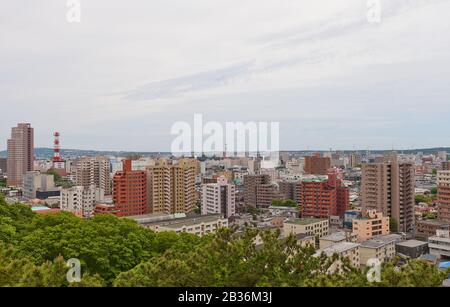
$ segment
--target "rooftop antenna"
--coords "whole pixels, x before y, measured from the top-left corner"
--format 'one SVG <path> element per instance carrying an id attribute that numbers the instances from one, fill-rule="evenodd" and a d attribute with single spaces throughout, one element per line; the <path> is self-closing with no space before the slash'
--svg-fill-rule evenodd
<path id="1" fill-rule="evenodd" d="M 58 162 L 61 161 L 60 149 L 60 140 L 59 142 L 60 133 L 58 132 L 54 132 L 53 137 L 54 135 L 54 148 L 53 150 L 54 154 L 52 159 L 54 162 Z"/>

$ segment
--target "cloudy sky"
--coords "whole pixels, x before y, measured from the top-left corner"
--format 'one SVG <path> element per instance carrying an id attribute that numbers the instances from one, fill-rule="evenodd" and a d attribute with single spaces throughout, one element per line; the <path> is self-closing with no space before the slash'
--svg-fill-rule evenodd
<path id="1" fill-rule="evenodd" d="M 282 149 L 381 149 L 442 146 L 450 146 L 450 0 L 381 0 L 381 23 L 369 23 L 367 19 L 367 0 L 111 0 L 81 0 L 81 23 L 67 23 L 66 0 L 16 0 L 1 2 L 0 17 L 0 149 L 5 149 L 11 126 L 23 121 L 30 122 L 35 128 L 36 146 L 50 147 L 52 131 L 61 131 L 63 148 L 158 151 L 169 150 L 174 137 L 170 133 L 172 123 L 179 121 L 193 122 L 193 113 L 201 113 L 206 121 L 232 122 L 241 121 L 280 121 L 280 141 Z"/>

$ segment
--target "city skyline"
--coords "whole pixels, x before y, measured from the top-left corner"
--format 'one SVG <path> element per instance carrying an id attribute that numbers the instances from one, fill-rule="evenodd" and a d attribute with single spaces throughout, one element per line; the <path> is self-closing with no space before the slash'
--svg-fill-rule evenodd
<path id="1" fill-rule="evenodd" d="M 82 2 L 82 18 L 80 23 L 67 23 L 65 2 L 27 3 L 27 9 L 23 10 L 21 1 L 6 3 L 0 14 L 3 43 L 0 52 L 2 107 L 3 118 L 0 124 L 0 150 L 4 150 L 10 127 L 21 121 L 31 122 L 36 129 L 36 147 L 51 147 L 52 132 L 61 131 L 63 148 L 140 151 L 169 151 L 173 137 L 169 130 L 175 121 L 192 122 L 193 113 L 203 113 L 206 120 L 222 122 L 231 121 L 280 121 L 280 146 L 282 150 L 375 149 L 402 149 L 450 146 L 450 137 L 447 133 L 449 113 L 450 38 L 444 34 L 450 29 L 447 13 L 450 9 L 450 2 L 441 0 L 382 1 L 381 23 L 368 23 L 366 1 L 351 0 L 340 3 L 325 0 L 315 3 L 304 1 L 285 1 L 274 6 L 272 1 L 247 1 L 238 5 L 225 1 L 164 2 L 135 0 L 131 3 L 98 0 Z"/>

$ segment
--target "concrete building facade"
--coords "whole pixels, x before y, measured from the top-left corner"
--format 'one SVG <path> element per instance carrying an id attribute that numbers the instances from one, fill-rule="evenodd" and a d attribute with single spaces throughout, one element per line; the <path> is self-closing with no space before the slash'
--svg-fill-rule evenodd
<path id="1" fill-rule="evenodd" d="M 111 195 L 111 191 L 110 168 L 110 163 L 108 158 L 104 157 L 87 157 L 78 159 L 74 162 L 72 166 L 73 172 L 73 177 L 76 185 L 80 186 L 89 187 L 93 185 L 105 191 L 105 195 Z"/>
<path id="2" fill-rule="evenodd" d="M 34 161 L 34 130 L 29 123 L 19 123 L 17 127 L 13 127 L 11 131 L 11 138 L 7 142 L 7 160 L 8 178 L 7 182 L 9 186 L 23 186 L 23 176 L 29 171 L 33 171 Z"/>
<path id="3" fill-rule="evenodd" d="M 258 186 L 265 185 L 269 185 L 271 184 L 271 180 L 269 175 L 248 175 L 244 176 L 244 205 L 247 207 L 257 207 L 258 199 Z"/>
<path id="4" fill-rule="evenodd" d="M 390 230 L 389 229 L 389 217 L 383 216 L 382 212 L 378 212 L 375 210 L 367 210 L 364 216 L 353 220 L 353 233 L 356 235 L 359 242 L 364 241 L 376 236 L 389 234 Z"/>
<path id="5" fill-rule="evenodd" d="M 61 190 L 60 199 L 60 207 L 61 211 L 66 211 L 71 212 L 77 216 L 82 217 L 89 218 L 93 216 L 94 211 L 96 203 L 103 201 L 104 197 L 104 191 L 94 186 L 86 187 L 80 186 L 76 186 L 71 188 Z"/>
<path id="6" fill-rule="evenodd" d="M 415 206 L 414 193 L 415 180 L 414 175 L 414 165 L 411 163 L 399 163 L 396 154 L 392 154 L 384 158 L 383 162 L 363 164 L 362 169 L 362 179 L 361 186 L 363 211 L 374 209 L 386 216 L 395 219 L 398 224 L 398 231 L 408 232 L 414 230 L 414 204 Z"/>
<path id="7" fill-rule="evenodd" d="M 306 174 L 319 175 L 326 175 L 329 168 L 330 170 L 331 166 L 331 158 L 329 157 L 322 157 L 321 153 L 316 153 L 308 157 L 307 155 L 305 158 L 305 162 L 304 171 Z"/>
<path id="8" fill-rule="evenodd" d="M 143 171 L 132 171 L 132 160 L 123 160 L 123 171 L 117 172 L 113 178 L 113 200 L 119 216 L 129 216 L 140 215 L 148 213 L 147 196 L 147 174 Z"/>
<path id="9" fill-rule="evenodd" d="M 224 177 L 220 177 L 217 179 L 217 183 L 204 184 L 202 187 L 202 215 L 213 214 L 222 214 L 223 216 L 228 218 L 236 214 L 235 200 L 236 196 L 235 189 L 235 185 L 228 183 L 228 180 Z"/>
<path id="10" fill-rule="evenodd" d="M 290 219 L 284 222 L 283 233 L 284 237 L 288 237 L 291 234 L 297 235 L 298 234 L 303 234 L 316 236 L 320 238 L 329 235 L 330 230 L 329 223 L 328 219 L 304 218 L 299 219 Z"/>
<path id="11" fill-rule="evenodd" d="M 170 163 L 165 159 L 161 159 L 156 162 L 155 166 L 150 167 L 146 169 L 147 183 L 147 195 L 149 212 L 154 214 L 159 213 L 169 214 L 182 213 L 188 213 L 193 212 L 196 207 L 197 201 L 197 197 L 195 189 L 195 181 L 197 166 L 197 162 L 192 159 L 180 159 L 177 164 Z"/>
<path id="12" fill-rule="evenodd" d="M 450 169 L 445 171 L 438 171 L 437 177 L 438 195 L 438 200 L 437 198 L 438 206 L 438 215 L 439 219 L 446 222 L 450 222 Z"/>
<path id="13" fill-rule="evenodd" d="M 28 172 L 24 175 L 23 184 L 23 196 L 28 199 L 33 199 L 37 197 L 37 192 L 40 191 L 42 192 L 58 190 L 55 185 L 54 180 L 54 176 L 47 174 L 42 174 L 37 171 Z"/>

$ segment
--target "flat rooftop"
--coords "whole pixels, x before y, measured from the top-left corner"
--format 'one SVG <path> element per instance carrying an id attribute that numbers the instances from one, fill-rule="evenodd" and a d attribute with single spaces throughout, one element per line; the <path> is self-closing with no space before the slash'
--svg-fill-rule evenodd
<path id="1" fill-rule="evenodd" d="M 350 237 L 353 236 L 355 236 L 350 232 L 346 232 L 343 231 L 339 232 L 333 233 L 327 236 L 322 237 L 321 240 L 323 240 L 337 242 L 345 240 Z"/>
<path id="2" fill-rule="evenodd" d="M 321 255 L 319 254 L 324 253 L 328 256 L 331 256 L 336 253 L 341 253 L 355 248 L 359 246 L 360 244 L 349 242 L 342 242 L 340 243 L 334 244 L 324 249 L 318 250 L 316 254 L 317 255 Z"/>
<path id="3" fill-rule="evenodd" d="M 410 240 L 405 240 L 407 241 L 397 243 L 397 245 L 406 247 L 410 247 L 412 248 L 422 246 L 428 244 L 428 243 L 424 241 L 420 241 L 412 239 Z"/>
<path id="4" fill-rule="evenodd" d="M 372 239 L 362 242 L 361 245 L 362 247 L 371 248 L 378 248 L 382 247 L 387 244 L 394 242 L 399 241 L 403 238 L 402 237 L 401 235 L 394 234 L 391 234 L 387 235 L 383 235 L 375 237 Z"/>
<path id="5" fill-rule="evenodd" d="M 327 221 L 328 221 L 327 219 L 309 218 L 303 218 L 299 219 L 291 219 L 286 221 L 285 223 L 290 224 L 288 223 L 292 224 L 303 225 L 307 225 L 320 222 Z"/>
<path id="6" fill-rule="evenodd" d="M 178 214 L 170 214 L 159 213 L 155 214 L 148 214 L 142 215 L 130 216 L 126 217 L 126 218 L 134 220 L 140 224 L 146 224 L 154 222 L 158 222 L 176 219 L 185 218 L 186 218 L 186 214 L 182 213 Z"/>
<path id="7" fill-rule="evenodd" d="M 418 223 L 427 225 L 438 226 L 450 226 L 450 224 L 449 222 L 445 222 L 440 220 L 421 220 L 423 221 L 418 221 Z"/>
<path id="8" fill-rule="evenodd" d="M 47 210 L 52 209 L 46 206 L 34 206 L 32 207 L 31 208 L 31 209 L 33 212 L 43 210 Z"/>
<path id="9" fill-rule="evenodd" d="M 219 214 L 211 214 L 213 215 L 209 215 L 190 217 L 180 218 L 169 220 L 156 221 L 148 223 L 142 224 L 146 226 L 158 225 L 162 227 L 176 229 L 181 228 L 185 226 L 187 227 L 197 225 L 203 223 L 210 223 L 222 218 L 223 217 Z"/>

